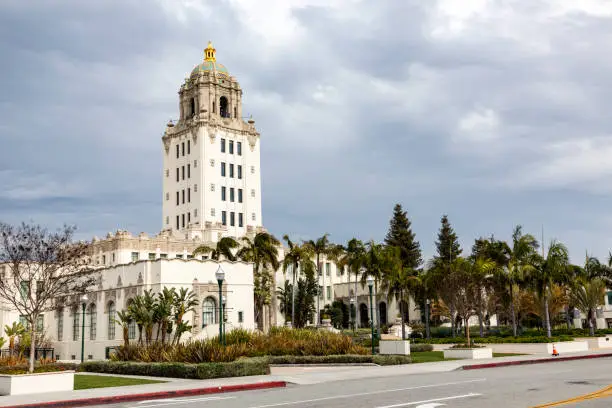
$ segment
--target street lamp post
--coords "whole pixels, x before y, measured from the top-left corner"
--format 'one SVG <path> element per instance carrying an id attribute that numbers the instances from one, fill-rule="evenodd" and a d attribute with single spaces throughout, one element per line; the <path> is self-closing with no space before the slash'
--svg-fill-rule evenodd
<path id="1" fill-rule="evenodd" d="M 85 362 L 84 361 L 84 352 L 85 340 L 84 342 L 85 336 L 85 317 L 86 305 L 88 298 L 86 294 L 85 294 L 81 297 L 82 305 L 82 326 L 81 347 L 81 363 Z"/>
<path id="2" fill-rule="evenodd" d="M 227 298 L 222 296 L 222 318 L 223 322 L 222 339 L 222 343 L 225 347 L 226 343 L 226 328 L 225 315 L 227 308 L 226 299 Z"/>
<path id="3" fill-rule="evenodd" d="M 223 270 L 219 264 L 219 266 L 215 275 L 218 283 L 219 289 L 219 342 L 222 346 L 224 344 L 223 337 L 223 310 L 222 291 L 222 287 L 225 276 L 225 272 Z"/>
<path id="4" fill-rule="evenodd" d="M 369 286 L 370 304 L 371 326 L 371 351 L 373 356 L 375 353 L 375 349 L 374 342 L 375 338 L 374 333 L 374 320 L 373 297 L 373 291 L 374 279 L 370 276 L 367 280 L 368 288 Z"/>

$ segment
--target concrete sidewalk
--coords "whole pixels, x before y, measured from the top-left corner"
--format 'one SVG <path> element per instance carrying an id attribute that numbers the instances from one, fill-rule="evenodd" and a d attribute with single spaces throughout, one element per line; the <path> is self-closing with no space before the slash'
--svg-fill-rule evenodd
<path id="1" fill-rule="evenodd" d="M 166 383 L 94 389 L 33 395 L 11 396 L 0 397 L 0 407 L 58 407 L 81 406 L 175 397 L 270 388 L 283 387 L 288 383 L 302 385 L 371 378 L 391 377 L 469 369 L 497 367 L 509 365 L 546 363 L 571 359 L 602 358 L 612 358 L 612 353 L 607 350 L 579 353 L 569 353 L 556 358 L 546 355 L 534 355 L 514 356 L 477 360 L 459 360 L 392 366 L 366 366 L 272 367 L 271 375 L 204 380 L 166 379 L 155 377 L 139 377 L 147 379 L 166 380 Z"/>

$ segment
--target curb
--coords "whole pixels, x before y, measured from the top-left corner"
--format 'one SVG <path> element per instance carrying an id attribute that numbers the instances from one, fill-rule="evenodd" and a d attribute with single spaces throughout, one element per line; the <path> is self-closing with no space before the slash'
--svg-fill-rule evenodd
<path id="1" fill-rule="evenodd" d="M 271 381 L 267 382 L 213 387 L 179 390 L 152 392 L 148 393 L 132 394 L 103 397 L 97 397 L 58 401 L 32 403 L 28 404 L 3 406 L 6 408 L 35 408 L 42 407 L 46 408 L 63 407 L 75 407 L 95 405 L 110 404 L 139 401 L 153 399 L 159 399 L 171 397 L 182 397 L 221 393 L 286 387 L 287 383 L 284 381 Z"/>
<path id="2" fill-rule="evenodd" d="M 587 355 L 579 356 L 555 357 L 533 360 L 524 360 L 512 361 L 493 363 L 489 363 L 470 365 L 462 366 L 461 369 L 466 370 L 471 370 L 491 368 L 511 366 L 522 365 L 528 365 L 545 363 L 556 362 L 579 360 L 612 357 L 612 353 L 606 353 L 604 354 Z"/>

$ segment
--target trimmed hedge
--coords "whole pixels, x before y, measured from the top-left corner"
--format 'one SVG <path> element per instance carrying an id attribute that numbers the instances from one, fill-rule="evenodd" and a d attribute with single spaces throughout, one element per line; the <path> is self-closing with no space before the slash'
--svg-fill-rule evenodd
<path id="1" fill-rule="evenodd" d="M 411 353 L 420 352 L 429 352 L 433 351 L 433 345 L 431 344 L 425 344 L 421 343 L 419 344 L 415 344 L 411 343 L 410 345 L 410 349 Z"/>
<path id="2" fill-rule="evenodd" d="M 489 337 L 475 337 L 470 339 L 474 343 L 489 344 L 512 343 L 547 343 L 572 341 L 575 339 L 570 336 L 558 336 L 550 338 L 543 336 L 511 337 L 499 337 L 491 336 Z M 415 339 L 415 343 L 440 344 L 444 344 L 465 343 L 466 339 L 465 337 L 459 337 L 455 338 L 443 338 L 421 339 Z"/>
<path id="3" fill-rule="evenodd" d="M 230 363 L 202 363 L 198 364 L 176 363 L 150 363 L 103 361 L 94 361 L 84 362 L 79 371 L 112 374 L 194 379 L 209 379 L 269 374 L 269 364 L 346 364 L 350 363 L 357 364 L 371 363 L 379 365 L 388 365 L 411 364 L 410 356 L 372 355 L 333 355 L 331 356 L 273 356 L 267 357 L 245 358 Z"/>
<path id="4" fill-rule="evenodd" d="M 208 379 L 245 376 L 258 375 L 264 375 L 269 373 L 268 359 L 264 358 L 248 358 L 226 363 L 204 363 L 196 364 L 174 363 L 154 363 L 120 362 L 105 361 L 95 362 L 84 362 L 80 371 L 89 372 L 129 375 L 195 379 Z"/>
<path id="5" fill-rule="evenodd" d="M 79 371 L 79 365 L 70 363 L 53 363 L 49 364 L 43 364 L 45 365 L 36 364 L 34 370 L 35 373 L 43 373 L 48 372 L 67 371 L 71 370 L 75 371 Z M 25 365 L 19 365 L 17 366 L 0 366 L 0 374 L 10 375 L 27 374 L 29 366 Z"/>
<path id="6" fill-rule="evenodd" d="M 329 356 L 273 356 L 269 357 L 269 363 L 277 365 L 290 364 L 368 364 L 387 365 L 410 364 L 411 362 L 410 356 L 370 355 L 333 355 Z"/>

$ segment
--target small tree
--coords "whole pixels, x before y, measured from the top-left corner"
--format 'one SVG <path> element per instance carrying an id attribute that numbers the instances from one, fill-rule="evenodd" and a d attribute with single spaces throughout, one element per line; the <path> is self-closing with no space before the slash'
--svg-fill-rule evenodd
<path id="1" fill-rule="evenodd" d="M 0 222 L 0 264 L 6 268 L 0 268 L 2 273 L 0 277 L 0 299 L 16 310 L 27 323 L 30 340 L 29 373 L 34 370 L 36 332 L 38 320 L 45 312 L 55 310 L 58 302 L 64 301 L 87 291 L 97 281 L 97 274 L 90 269 L 90 246 L 86 243 L 72 241 L 75 227 L 65 226 L 56 232 L 50 232 L 38 225 L 30 225 L 23 223 L 17 227 Z"/>

